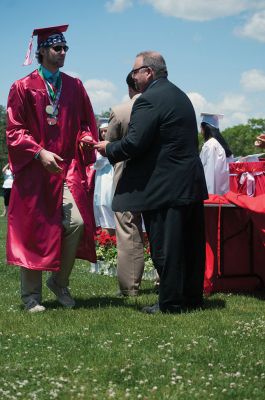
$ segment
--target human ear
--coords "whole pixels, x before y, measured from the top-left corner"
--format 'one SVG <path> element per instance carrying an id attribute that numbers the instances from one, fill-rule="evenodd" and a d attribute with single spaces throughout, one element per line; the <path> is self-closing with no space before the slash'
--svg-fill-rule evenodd
<path id="1" fill-rule="evenodd" d="M 39 50 L 39 54 L 41 54 L 43 56 L 45 54 L 45 50 L 47 50 L 43 47 L 42 46 Z"/>

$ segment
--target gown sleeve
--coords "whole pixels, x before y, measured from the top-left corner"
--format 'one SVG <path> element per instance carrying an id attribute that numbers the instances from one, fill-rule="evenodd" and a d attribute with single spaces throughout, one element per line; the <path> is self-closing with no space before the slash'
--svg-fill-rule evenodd
<path id="1" fill-rule="evenodd" d="M 26 91 L 21 82 L 17 81 L 11 87 L 8 99 L 7 108 L 7 127 L 6 131 L 10 165 L 13 173 L 15 174 L 19 172 L 29 163 L 33 160 L 35 155 L 42 149 L 42 146 L 37 143 L 30 132 L 27 127 L 27 118 L 25 105 L 26 99 Z"/>
<path id="2" fill-rule="evenodd" d="M 80 114 L 80 118 L 81 130 L 80 134 L 78 138 L 80 144 L 81 139 L 87 135 L 91 136 L 94 141 L 98 141 L 98 133 L 97 126 L 92 106 L 90 100 L 84 87 L 81 81 L 77 79 L 79 89 L 79 93 L 80 107 L 79 106 Z M 88 149 L 78 146 L 81 150 L 81 155 L 83 159 L 84 164 L 87 165 L 94 163 L 96 161 L 96 157 L 95 150 Z"/>
<path id="3" fill-rule="evenodd" d="M 202 148 L 200 155 L 201 160 L 203 165 L 206 182 L 209 195 L 210 194 L 214 194 L 215 192 L 215 156 L 214 147 L 208 145 L 208 143 L 205 143 Z"/>

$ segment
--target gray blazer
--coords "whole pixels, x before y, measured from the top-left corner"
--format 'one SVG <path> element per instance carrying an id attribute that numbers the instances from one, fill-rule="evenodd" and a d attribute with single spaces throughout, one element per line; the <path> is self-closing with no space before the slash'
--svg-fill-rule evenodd
<path id="1" fill-rule="evenodd" d="M 130 120 L 132 108 L 135 101 L 141 94 L 136 94 L 134 97 L 125 102 L 120 104 L 113 107 L 110 114 L 109 123 L 107 133 L 105 139 L 111 142 L 122 139 L 123 137 L 127 135 L 128 129 L 128 125 Z M 117 183 L 121 176 L 124 164 L 123 162 L 117 162 L 114 166 L 114 170 L 113 187 L 115 191 Z"/>

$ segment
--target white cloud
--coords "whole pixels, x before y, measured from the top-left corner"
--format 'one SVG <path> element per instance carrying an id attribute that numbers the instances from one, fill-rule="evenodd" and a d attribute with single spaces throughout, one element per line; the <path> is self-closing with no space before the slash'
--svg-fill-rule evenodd
<path id="1" fill-rule="evenodd" d="M 262 11 L 257 13 L 256 13 L 248 20 L 244 26 L 235 30 L 235 33 L 241 36 L 247 37 L 258 40 L 258 41 L 265 42 L 265 10 Z"/>
<path id="2" fill-rule="evenodd" d="M 253 70 L 246 71 L 242 73 L 240 82 L 242 86 L 246 91 L 255 92 L 265 91 L 265 72 L 255 69 L 251 69 Z"/>
<path id="3" fill-rule="evenodd" d="M 208 104 L 205 98 L 200 94 L 196 92 L 191 92 L 187 94 L 192 103 L 194 108 L 197 115 L 200 115 L 201 112 L 208 110 Z"/>
<path id="4" fill-rule="evenodd" d="M 143 2 L 151 5 L 159 12 L 165 15 L 188 20 L 203 21 L 229 16 L 236 15 L 242 12 L 257 9 L 265 6 L 265 1 L 263 0 L 188 0 L 142 0 Z"/>
<path id="5" fill-rule="evenodd" d="M 129 93 L 125 94 L 126 95 L 122 96 L 122 98 L 121 102 L 123 103 L 129 101 L 130 98 L 128 94 Z"/>
<path id="6" fill-rule="evenodd" d="M 138 0 L 138 2 L 148 4 L 158 12 L 166 16 L 173 17 L 185 20 L 196 21 L 200 21 L 200 22 L 237 15 L 244 13 L 248 13 L 253 14 L 246 22 L 244 26 L 238 27 L 234 29 L 234 33 L 240 36 L 248 37 L 265 43 L 265 0 L 184 0 Z M 113 13 L 117 12 L 121 12 L 133 5 L 133 0 L 111 0 L 106 2 L 105 6 L 108 11 Z M 194 41 L 200 41 L 201 37 L 194 37 Z"/>
<path id="7" fill-rule="evenodd" d="M 227 127 L 229 127 L 240 124 L 245 124 L 250 117 L 253 117 L 250 115 L 251 109 L 249 105 L 245 96 L 240 94 L 226 94 L 220 102 L 213 103 L 206 100 L 206 98 L 199 93 L 193 92 L 188 94 L 188 98 L 189 97 L 194 107 L 198 124 L 199 126 L 201 119 L 200 113 L 202 112 L 217 113 L 224 114 L 224 118 L 220 125 L 220 129 L 223 130 Z"/>
<path id="8" fill-rule="evenodd" d="M 116 89 L 115 85 L 111 82 L 107 80 L 91 79 L 92 80 L 87 80 L 85 83 L 86 87 L 90 89 L 91 90 L 100 90 L 115 91 Z"/>
<path id="9" fill-rule="evenodd" d="M 225 114 L 229 112 L 245 112 L 250 110 L 250 107 L 245 96 L 241 94 L 225 94 L 221 102 L 217 103 L 217 106 L 220 110 L 220 112 Z"/>
<path id="10" fill-rule="evenodd" d="M 107 110 L 112 106 L 117 103 L 117 99 L 115 98 L 116 86 L 111 82 L 106 80 L 92 79 L 84 82 L 84 86 L 90 98 L 93 108 L 96 113 Z"/>
<path id="11" fill-rule="evenodd" d="M 224 114 L 224 117 L 221 129 L 225 129 L 225 128 L 240 124 L 245 124 L 250 117 L 251 113 L 251 106 L 248 102 L 247 98 L 241 94 L 226 94 L 220 102 L 216 104 L 216 109 L 219 112 Z"/>
<path id="12" fill-rule="evenodd" d="M 130 0 L 111 0 L 113 1 L 108 1 L 105 6 L 109 12 L 113 12 L 113 13 L 117 12 L 121 12 L 128 8 L 132 6 L 132 1 Z"/>
<path id="13" fill-rule="evenodd" d="M 249 13 L 253 14 L 247 20 L 244 26 L 235 28 L 234 33 L 240 36 L 248 37 L 265 43 L 265 0 L 184 0 L 142 0 L 143 3 L 150 4 L 155 10 L 164 15 L 181 19 L 201 22 L 214 19 L 237 15 L 244 13 Z"/>
<path id="14" fill-rule="evenodd" d="M 198 130 L 200 125 L 201 119 L 201 113 L 204 112 L 215 113 L 219 112 L 214 104 L 212 104 L 206 100 L 204 96 L 203 97 L 200 93 L 194 92 L 189 92 L 191 93 L 187 93 L 187 94 L 193 105 L 195 112 L 198 125 Z"/>
<path id="15" fill-rule="evenodd" d="M 227 128 L 225 127 L 230 127 L 241 124 L 246 124 L 248 120 L 250 117 L 247 113 L 239 112 L 235 111 L 225 117 L 224 118 L 224 124 L 223 129 Z"/>
<path id="16" fill-rule="evenodd" d="M 64 71 L 64 73 L 74 78 L 78 78 L 81 79 L 79 73 L 72 71 Z"/>

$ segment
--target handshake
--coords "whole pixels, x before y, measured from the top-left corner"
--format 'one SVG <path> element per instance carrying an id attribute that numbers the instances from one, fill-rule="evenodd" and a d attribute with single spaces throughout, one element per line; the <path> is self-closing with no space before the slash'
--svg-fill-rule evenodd
<path id="1" fill-rule="evenodd" d="M 93 139 L 91 136 L 87 135 L 81 139 L 81 146 L 84 147 L 91 149 L 96 149 L 102 156 L 106 156 L 106 147 L 109 142 L 110 141 L 102 141 L 98 142 L 94 140 Z"/>

